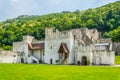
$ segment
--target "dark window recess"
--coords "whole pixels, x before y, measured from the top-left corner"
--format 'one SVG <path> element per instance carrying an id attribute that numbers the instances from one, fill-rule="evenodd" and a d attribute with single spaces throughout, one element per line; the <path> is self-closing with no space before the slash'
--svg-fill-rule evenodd
<path id="1" fill-rule="evenodd" d="M 50 46 L 50 49 L 52 49 L 52 46 Z"/>
<path id="2" fill-rule="evenodd" d="M 43 51 L 43 57 L 45 55 L 44 52 L 44 48 Z"/>
<path id="3" fill-rule="evenodd" d="M 93 35 L 95 32 L 95 30 L 93 30 Z"/>
<path id="4" fill-rule="evenodd" d="M 13 55 L 13 57 L 16 57 L 16 55 Z"/>
<path id="5" fill-rule="evenodd" d="M 51 60 L 50 58 L 50 64 L 54 63 L 53 62 L 52 58 Z"/>

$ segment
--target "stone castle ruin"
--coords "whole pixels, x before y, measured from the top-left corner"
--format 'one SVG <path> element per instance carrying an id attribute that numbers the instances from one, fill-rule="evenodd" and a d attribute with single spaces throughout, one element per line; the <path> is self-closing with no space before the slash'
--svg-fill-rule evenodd
<path id="1" fill-rule="evenodd" d="M 11 51 L 6 51 L 0 50 L 0 63 L 16 63 L 18 58 L 18 57 L 17 53 L 15 53 Z"/>
<path id="2" fill-rule="evenodd" d="M 16 63 L 39 63 L 56 64 L 71 64 L 92 65 L 113 65 L 114 63 L 114 51 L 112 51 L 112 44 L 111 39 L 102 39 L 100 36 L 99 32 L 95 29 L 91 29 L 83 28 L 75 29 L 64 31 L 60 31 L 54 28 L 46 28 L 45 33 L 45 40 L 43 41 L 39 41 L 35 39 L 31 36 L 23 36 L 23 41 L 19 42 L 13 42 L 13 52 L 17 53 L 18 55 L 18 57 Z"/>

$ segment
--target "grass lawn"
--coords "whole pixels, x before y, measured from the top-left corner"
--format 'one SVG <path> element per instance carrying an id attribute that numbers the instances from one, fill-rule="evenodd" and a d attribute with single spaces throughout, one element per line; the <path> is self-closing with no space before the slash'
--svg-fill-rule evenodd
<path id="1" fill-rule="evenodd" d="M 115 56 L 115 64 L 120 64 L 120 56 Z"/>
<path id="2" fill-rule="evenodd" d="M 79 66 L 63 65 L 54 65 L 38 64 L 0 64 L 0 80 L 120 80 L 120 67 L 103 66 Z"/>

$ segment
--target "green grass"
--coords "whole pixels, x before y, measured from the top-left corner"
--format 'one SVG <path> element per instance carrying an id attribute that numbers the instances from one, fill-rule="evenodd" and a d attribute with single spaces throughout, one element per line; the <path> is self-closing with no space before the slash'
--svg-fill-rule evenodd
<path id="1" fill-rule="evenodd" d="M 115 64 L 120 64 L 120 56 L 115 56 Z"/>
<path id="2" fill-rule="evenodd" d="M 103 66 L 76 66 L 68 65 L 70 66 L 66 65 L 53 65 L 37 64 L 0 64 L 0 80 L 120 80 L 120 67 Z"/>

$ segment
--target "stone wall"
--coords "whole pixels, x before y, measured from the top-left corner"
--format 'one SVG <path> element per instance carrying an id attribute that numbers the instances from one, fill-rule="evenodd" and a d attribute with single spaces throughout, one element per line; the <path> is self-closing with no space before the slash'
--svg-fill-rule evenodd
<path id="1" fill-rule="evenodd" d="M 89 64 L 108 64 L 114 64 L 114 52 L 111 52 L 111 42 L 109 42 L 107 41 L 109 40 L 100 40 L 100 36 L 98 31 L 95 29 L 91 29 L 83 28 L 75 29 L 64 31 L 60 31 L 56 29 L 52 28 L 46 28 L 45 33 L 45 42 L 44 40 L 45 46 L 45 50 L 44 48 L 45 53 L 44 56 L 42 55 L 43 58 L 42 58 L 44 62 L 50 64 L 52 60 L 52 64 L 57 64 L 56 61 L 59 60 L 59 55 L 58 51 L 61 45 L 61 43 L 65 43 L 69 51 L 68 56 L 67 60 L 66 58 L 67 64 L 77 64 L 78 61 L 83 62 L 83 57 L 87 59 L 87 62 L 89 62 Z M 16 52 L 20 53 L 24 53 L 23 57 L 25 62 L 31 63 L 32 62 L 29 56 L 31 55 L 39 60 L 41 59 L 41 55 L 40 56 L 41 51 L 39 50 L 33 50 L 33 51 L 29 49 L 28 44 L 30 43 L 32 44 L 41 43 L 41 42 L 37 40 L 30 36 L 23 36 L 23 41 L 21 42 L 14 42 L 13 45 L 13 51 Z M 106 42 L 108 42 L 109 46 L 109 50 L 108 51 L 105 47 L 106 50 L 102 51 L 101 48 L 98 51 L 94 50 L 96 43 L 100 43 L 98 44 L 101 45 L 101 43 L 105 43 Z M 62 52 L 60 53 L 64 53 L 66 52 Z"/>
<path id="2" fill-rule="evenodd" d="M 113 65 L 114 63 L 114 61 L 115 55 L 113 51 L 112 52 L 104 51 L 95 51 L 94 50 L 93 54 L 92 58 L 93 57 L 92 61 L 94 62 L 91 62 L 95 65 Z"/>
<path id="3" fill-rule="evenodd" d="M 55 63 L 56 65 L 56 60 L 59 60 L 59 55 L 58 51 L 62 42 L 65 43 L 66 43 L 67 46 L 69 51 L 69 56 L 68 63 L 71 64 L 73 63 L 73 54 L 71 53 L 72 51 L 72 45 L 74 45 L 70 43 L 72 43 L 71 38 L 65 38 L 63 39 L 55 39 L 51 40 L 53 39 L 49 40 L 45 40 L 45 63 L 49 63 L 50 65 L 50 59 L 52 59 L 54 65 Z"/>
<path id="4" fill-rule="evenodd" d="M 107 52 L 109 50 L 105 50 L 106 52 L 104 52 L 98 51 L 101 52 L 99 56 L 98 52 L 95 52 L 96 54 L 93 53 L 94 47 L 96 42 L 97 43 L 97 40 L 101 39 L 100 38 L 99 32 L 95 29 L 92 29 L 90 30 L 86 28 L 74 29 L 66 31 L 61 31 L 61 32 L 52 28 L 48 28 L 46 29 L 45 46 L 45 61 L 46 63 L 50 63 L 50 59 L 54 60 L 53 61 L 53 64 L 57 63 L 55 61 L 59 59 L 58 49 L 59 49 L 61 42 L 63 42 L 67 44 L 69 51 L 68 65 L 69 64 L 75 64 L 73 63 L 77 64 L 77 60 L 78 61 L 82 62 L 82 57 L 86 57 L 88 62 L 90 63 L 88 64 L 92 64 L 94 62 L 96 64 L 112 64 L 115 62 L 112 62 L 114 58 L 114 52 Z M 98 58 L 95 56 L 97 56 L 103 60 L 99 63 L 99 61 L 95 62 Z M 105 56 L 107 60 L 109 57 L 110 59 L 109 61 L 108 59 L 108 63 L 106 59 L 105 61 Z M 107 53 L 110 53 L 110 56 L 107 55 Z M 101 41 L 98 42 L 99 43 Z"/>
<path id="5" fill-rule="evenodd" d="M 30 36 L 26 35 L 28 36 L 23 36 L 23 40 L 20 42 L 13 42 L 13 52 L 17 52 L 20 57 L 19 61 L 20 63 L 22 58 L 24 61 L 22 62 L 27 63 L 32 63 L 32 59 L 33 58 L 37 60 L 38 59 L 39 61 L 40 57 L 40 52 L 41 54 L 40 50 L 33 50 L 29 49 L 28 43 L 29 44 L 33 44 L 42 43 L 45 41 L 39 41 L 34 38 L 35 37 Z M 32 58 L 30 57 L 32 56 Z M 44 58 L 43 57 L 43 59 L 44 59 Z M 43 61 L 43 60 L 42 59 L 42 61 Z"/>
<path id="6" fill-rule="evenodd" d="M 45 44 L 45 63 L 51 64 L 50 63 L 50 59 L 52 59 L 53 64 L 56 64 L 56 60 L 59 60 L 59 55 L 58 51 L 62 42 L 65 43 L 66 43 L 67 46 L 69 51 L 69 58 L 67 59 L 68 63 L 69 64 L 73 64 L 74 63 L 73 60 L 74 62 L 73 57 L 74 57 L 72 53 L 73 47 L 73 37 L 71 32 L 61 31 L 61 32 L 57 30 L 55 31 L 54 32 L 53 28 L 48 28 L 46 29 Z"/>
<path id="7" fill-rule="evenodd" d="M 77 53 L 76 58 L 76 64 L 79 60 L 82 65 L 82 57 L 86 57 L 87 59 L 87 64 L 92 64 L 92 56 L 91 58 L 92 53 L 91 46 L 89 45 L 84 45 L 81 44 L 78 46 L 78 50 L 75 52 Z"/>
<path id="8" fill-rule="evenodd" d="M 64 38 L 69 38 L 70 37 L 70 33 L 72 32 L 68 31 L 60 31 L 56 29 L 52 28 L 46 28 L 45 33 L 45 39 L 50 39 L 48 40 L 53 39 L 59 39 L 57 38 L 61 39 Z"/>
<path id="9" fill-rule="evenodd" d="M 118 43 L 114 42 L 113 45 L 112 50 L 116 52 L 117 54 L 115 55 L 120 55 L 120 43 Z"/>
<path id="10" fill-rule="evenodd" d="M 38 59 L 42 61 L 43 63 L 44 61 L 44 51 L 42 50 L 34 50 L 33 52 L 33 56 Z"/>
<path id="11" fill-rule="evenodd" d="M 28 59 L 29 55 L 31 55 L 31 52 L 28 48 L 28 43 L 32 43 L 32 42 L 34 39 L 34 37 L 30 36 L 23 36 L 23 41 L 19 42 L 13 42 L 13 52 L 17 52 L 20 57 L 24 59 L 24 63 L 28 63 L 26 62 L 30 60 L 28 60 L 29 58 Z M 18 61 L 21 62 L 21 61 L 22 60 Z"/>
<path id="12" fill-rule="evenodd" d="M 24 42 L 13 42 L 13 52 L 18 52 L 19 53 L 24 52 L 25 47 Z"/>
<path id="13" fill-rule="evenodd" d="M 19 56 L 18 55 L 18 54 L 11 51 L 8 51 L 0 50 L 0 63 L 18 63 Z"/>

